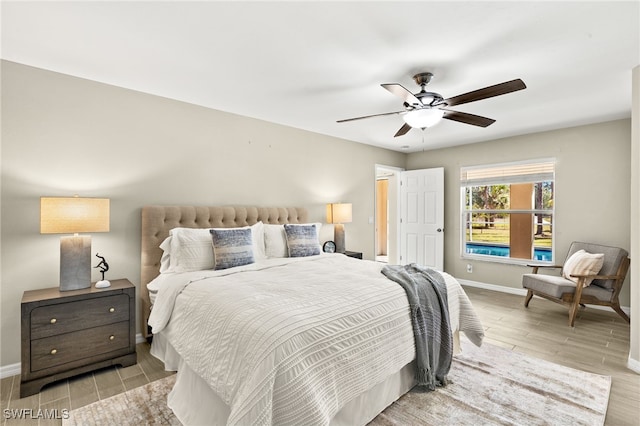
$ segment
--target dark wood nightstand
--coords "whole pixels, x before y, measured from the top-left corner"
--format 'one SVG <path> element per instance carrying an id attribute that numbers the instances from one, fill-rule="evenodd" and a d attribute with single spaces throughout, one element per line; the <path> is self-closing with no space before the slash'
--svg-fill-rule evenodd
<path id="1" fill-rule="evenodd" d="M 344 254 L 345 255 L 349 257 L 360 259 L 364 258 L 363 257 L 363 253 L 361 252 L 349 251 L 345 251 Z"/>
<path id="2" fill-rule="evenodd" d="M 111 286 L 104 289 L 91 288 L 61 292 L 58 287 L 23 292 L 21 308 L 21 333 L 22 337 L 20 398 L 22 398 L 39 392 L 43 385 L 65 378 L 97 369 L 118 364 L 124 367 L 134 365 L 137 361 L 135 346 L 135 287 L 127 279 L 111 280 Z"/>

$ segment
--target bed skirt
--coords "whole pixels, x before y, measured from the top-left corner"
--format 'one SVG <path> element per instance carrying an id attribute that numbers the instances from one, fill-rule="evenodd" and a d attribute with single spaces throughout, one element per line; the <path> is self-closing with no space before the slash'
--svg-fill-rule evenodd
<path id="1" fill-rule="evenodd" d="M 198 425 L 202 424 L 217 425 L 225 425 L 230 411 L 228 406 L 212 390 L 183 360 L 160 333 L 154 337 L 151 354 L 165 362 L 165 368 L 170 371 L 177 371 L 176 383 L 169 395 L 167 403 L 179 420 L 185 425 Z M 336 414 L 329 424 L 333 426 L 342 426 L 365 425 L 392 403 L 415 386 L 415 364 L 411 362 L 376 386 L 353 399 Z"/>

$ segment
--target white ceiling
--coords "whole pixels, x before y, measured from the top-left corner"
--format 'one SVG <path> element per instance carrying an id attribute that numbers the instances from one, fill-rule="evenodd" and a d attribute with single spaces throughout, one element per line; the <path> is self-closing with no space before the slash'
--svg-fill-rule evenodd
<path id="1" fill-rule="evenodd" d="M 151 2 L 1 2 L 3 59 L 333 136 L 400 151 L 409 152 L 477 142 L 521 134 L 629 117 L 631 109 L 631 69 L 640 64 L 640 2 L 518 2 L 451 1 L 393 2 Z M 483 128 L 446 120 L 425 131 L 414 129 L 403 137 L 392 137 L 404 122 L 396 115 L 336 124 L 337 119 L 401 110 L 402 102 L 379 85 L 383 83 L 400 83 L 415 93 L 419 90 L 411 76 L 424 70 L 436 74 L 428 89 L 448 97 L 517 78 L 525 80 L 526 90 L 451 108 L 496 119 L 492 126 Z"/>

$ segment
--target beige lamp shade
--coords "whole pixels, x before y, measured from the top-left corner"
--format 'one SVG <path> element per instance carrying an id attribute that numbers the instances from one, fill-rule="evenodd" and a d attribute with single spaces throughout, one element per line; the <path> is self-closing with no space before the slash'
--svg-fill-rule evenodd
<path id="1" fill-rule="evenodd" d="M 352 203 L 332 203 L 327 205 L 327 222 L 332 224 L 351 223 L 352 221 Z"/>
<path id="2" fill-rule="evenodd" d="M 107 232 L 109 231 L 110 215 L 110 200 L 103 198 L 58 197 L 57 197 L 41 197 L 41 234 L 57 234 Z"/>

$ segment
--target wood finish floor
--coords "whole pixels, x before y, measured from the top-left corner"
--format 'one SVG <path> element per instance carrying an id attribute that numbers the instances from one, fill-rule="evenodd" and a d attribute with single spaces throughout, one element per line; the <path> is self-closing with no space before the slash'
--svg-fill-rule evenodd
<path id="1" fill-rule="evenodd" d="M 63 409 L 72 410 L 115 395 L 165 377 L 173 373 L 164 371 L 164 365 L 149 353 L 150 344 L 144 343 L 136 344 L 137 358 L 137 364 L 126 368 L 114 367 L 109 367 L 50 384 L 43 387 L 40 393 L 20 399 L 19 394 L 20 375 L 14 376 L 0 380 L 0 392 L 3 415 L 0 422 L 1 426 L 18 425 L 42 426 L 47 425 L 61 425 L 62 419 L 7 419 L 10 415 L 5 414 L 7 409 L 11 411 L 18 409 L 32 409 L 34 418 L 38 409 L 61 413 Z"/>
<path id="2" fill-rule="evenodd" d="M 630 327 L 624 320 L 613 311 L 595 309 L 587 307 L 579 312 L 574 328 L 568 327 L 568 309 L 561 305 L 536 297 L 531 300 L 528 308 L 523 307 L 524 297 L 474 288 L 464 287 L 478 313 L 486 330 L 486 342 L 572 368 L 612 377 L 612 385 L 605 425 L 616 426 L 640 426 L 640 376 L 627 368 L 629 351 Z"/>
<path id="3" fill-rule="evenodd" d="M 486 328 L 486 342 L 569 367 L 594 373 L 612 376 L 612 387 L 606 421 L 607 426 L 640 426 L 640 376 L 626 368 L 629 346 L 629 326 L 616 313 L 588 308 L 580 312 L 574 329 L 568 326 L 568 313 L 564 307 L 536 297 L 531 302 L 528 309 L 523 306 L 524 297 L 474 288 L 464 287 Z M 36 425 L 61 424 L 61 420 L 24 420 L 6 419 L 6 409 L 74 409 L 167 376 L 162 364 L 149 353 L 149 346 L 145 343 L 137 344 L 138 364 L 127 368 L 108 368 L 49 385 L 38 394 L 19 400 L 19 376 L 4 378 L 0 383 L 0 394 L 3 413 L 1 421 L 2 426 L 15 424 Z"/>

